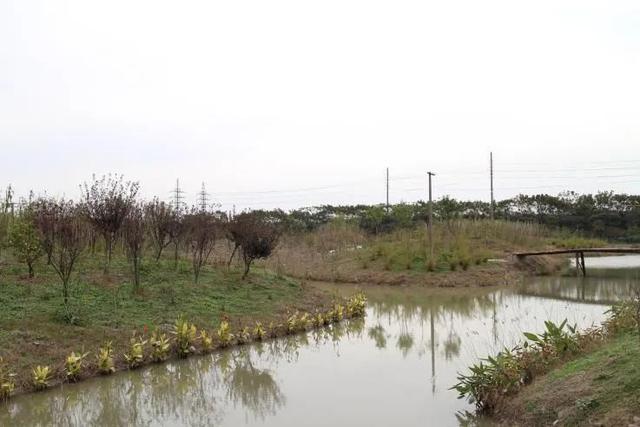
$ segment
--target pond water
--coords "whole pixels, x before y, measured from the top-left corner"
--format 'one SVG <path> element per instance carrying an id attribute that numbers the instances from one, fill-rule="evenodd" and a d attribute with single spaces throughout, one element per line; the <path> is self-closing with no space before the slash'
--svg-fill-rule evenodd
<path id="1" fill-rule="evenodd" d="M 432 290 L 410 287 L 364 287 L 369 300 L 366 319 L 353 320 L 318 331 L 201 356 L 65 386 L 42 393 L 18 396 L 0 407 L 0 425 L 69 426 L 105 425 L 282 426 L 426 426 L 455 426 L 467 421 L 465 413 L 474 409 L 449 388 L 456 382 L 456 374 L 479 359 L 519 342 L 523 331 L 540 332 L 546 319 L 558 322 L 566 319 L 582 328 L 600 324 L 609 305 L 631 294 L 638 281 L 639 256 L 618 260 L 614 257 L 589 259 L 586 266 L 604 263 L 588 271 L 594 275 L 586 278 L 566 277 L 531 278 L 509 287 Z M 348 294 L 354 291 L 354 287 L 332 285 L 332 290 Z M 611 267 L 605 262 L 636 268 L 599 270 Z"/>

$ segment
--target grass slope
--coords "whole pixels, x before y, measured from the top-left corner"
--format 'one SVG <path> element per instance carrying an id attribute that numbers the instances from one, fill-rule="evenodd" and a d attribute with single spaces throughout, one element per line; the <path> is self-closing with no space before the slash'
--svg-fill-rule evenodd
<path id="1" fill-rule="evenodd" d="M 540 377 L 529 386 L 524 388 L 518 395 L 501 409 L 499 417 L 504 425 L 552 425 L 558 420 L 556 425 L 573 426 L 585 425 L 626 426 L 635 423 L 640 415 L 640 340 L 637 334 L 625 334 L 614 338 L 595 351 L 581 356 Z"/>

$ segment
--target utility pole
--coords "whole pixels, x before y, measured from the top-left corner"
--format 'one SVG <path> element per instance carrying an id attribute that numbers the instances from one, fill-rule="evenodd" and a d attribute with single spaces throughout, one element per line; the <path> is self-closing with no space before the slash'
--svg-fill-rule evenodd
<path id="1" fill-rule="evenodd" d="M 429 216 L 428 225 L 428 235 L 430 251 L 430 261 L 433 262 L 433 211 L 432 188 L 432 176 L 435 176 L 435 173 L 427 172 L 428 176 L 429 196 L 429 208 L 428 212 Z"/>
<path id="2" fill-rule="evenodd" d="M 493 220 L 495 216 L 495 210 L 494 191 L 494 183 L 493 162 L 493 156 L 491 151 L 490 153 L 490 180 L 491 202 L 491 219 Z"/>
<path id="3" fill-rule="evenodd" d="M 387 168 L 386 171 L 386 208 L 388 214 L 390 206 L 389 203 L 389 168 Z"/>

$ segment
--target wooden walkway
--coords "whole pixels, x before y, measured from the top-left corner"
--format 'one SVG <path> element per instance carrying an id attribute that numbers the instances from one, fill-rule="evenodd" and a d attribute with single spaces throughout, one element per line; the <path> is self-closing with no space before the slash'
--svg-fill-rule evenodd
<path id="1" fill-rule="evenodd" d="M 528 252 L 518 252 L 513 254 L 519 259 L 522 259 L 529 256 L 553 255 L 560 254 L 575 254 L 576 265 L 578 274 L 582 273 L 583 276 L 586 276 L 586 269 L 584 255 L 586 253 L 601 253 L 624 254 L 640 254 L 640 248 L 634 247 L 611 247 L 607 248 L 586 248 L 564 249 L 557 249 Z"/>

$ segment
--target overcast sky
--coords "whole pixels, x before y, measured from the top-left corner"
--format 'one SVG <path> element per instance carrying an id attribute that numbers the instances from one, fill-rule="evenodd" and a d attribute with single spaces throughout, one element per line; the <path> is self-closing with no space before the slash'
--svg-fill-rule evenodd
<path id="1" fill-rule="evenodd" d="M 33 191 L 78 198 L 78 184 L 96 174 L 115 172 L 140 182 L 143 196 L 167 198 L 178 177 L 189 201 L 193 203 L 202 183 L 222 207 L 290 208 L 328 203 L 384 202 L 385 167 L 391 168 L 391 202 L 425 199 L 426 170 L 435 171 L 434 195 L 489 200 L 489 151 L 494 151 L 497 199 L 522 193 L 611 190 L 640 193 L 640 3 L 632 1 L 377 1 L 371 0 L 277 1 L 68 1 L 0 0 L 0 189 L 11 183 L 21 196 Z"/>

